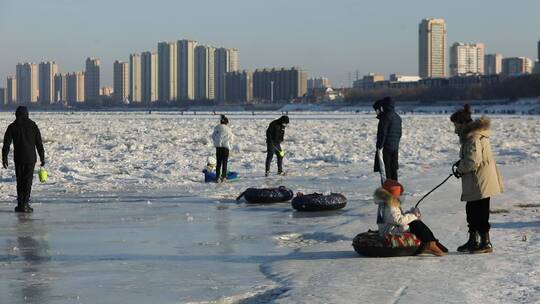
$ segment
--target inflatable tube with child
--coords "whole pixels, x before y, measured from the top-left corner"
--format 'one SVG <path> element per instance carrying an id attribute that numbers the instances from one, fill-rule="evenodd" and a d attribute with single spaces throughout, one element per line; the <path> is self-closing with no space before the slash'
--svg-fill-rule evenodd
<path id="1" fill-rule="evenodd" d="M 335 210 L 344 208 L 347 204 L 347 200 L 345 196 L 339 193 L 331 193 L 327 195 L 320 193 L 314 193 L 305 195 L 301 193 L 297 193 L 297 195 L 292 201 L 292 207 L 299 211 L 318 211 Z"/>
<path id="2" fill-rule="evenodd" d="M 410 256 L 416 255 L 418 253 L 421 242 L 414 234 L 406 232 L 400 235 L 396 235 L 386 234 L 382 236 L 376 231 L 370 231 L 358 234 L 353 240 L 352 245 L 355 251 L 362 256 L 373 257 L 387 257 Z"/>
<path id="3" fill-rule="evenodd" d="M 291 200 L 294 194 L 292 190 L 283 186 L 276 188 L 248 188 L 238 196 L 236 200 L 240 200 L 243 196 L 247 202 L 252 204 L 259 203 L 264 203 L 262 204 L 270 203 L 274 203 L 285 202 Z"/>

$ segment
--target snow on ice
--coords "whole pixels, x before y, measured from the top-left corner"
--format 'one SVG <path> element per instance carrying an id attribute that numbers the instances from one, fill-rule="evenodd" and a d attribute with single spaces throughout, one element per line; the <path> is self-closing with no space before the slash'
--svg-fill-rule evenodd
<path id="1" fill-rule="evenodd" d="M 240 181 L 224 184 L 205 184 L 201 173 L 207 157 L 215 153 L 209 136 L 219 117 L 209 114 L 187 115 L 174 112 L 135 113 L 30 113 L 40 127 L 45 144 L 49 181 L 41 185 L 35 178 L 33 196 L 35 213 L 27 217 L 17 217 L 12 212 L 16 190 L 12 160 L 10 169 L 0 171 L 0 303 L 187 303 L 462 303 L 540 303 L 540 194 L 540 119 L 536 116 L 492 116 L 494 155 L 502 171 L 506 192 L 492 199 L 492 239 L 495 249 L 494 254 L 464 255 L 453 253 L 441 258 L 424 256 L 380 259 L 359 257 L 352 249 L 351 240 L 356 234 L 375 227 L 375 207 L 370 198 L 379 181 L 378 176 L 372 172 L 377 121 L 374 116 L 347 112 L 293 113 L 284 142 L 286 176 L 264 177 L 265 127 L 280 114 L 229 113 L 229 120 L 236 137 L 228 168 L 240 172 Z M 458 141 L 447 115 L 403 115 L 403 135 L 400 152 L 400 178 L 406 189 L 404 208 L 408 208 L 449 174 L 451 165 L 457 159 Z M 342 192 L 349 200 L 347 207 L 339 212 L 305 214 L 293 211 L 288 204 L 249 206 L 233 201 L 244 188 L 286 185 L 296 192 Z M 423 219 L 451 251 L 465 241 L 467 231 L 463 203 L 459 202 L 460 182 L 452 179 L 421 203 Z M 1 125 L 6 127 L 13 118 L 12 113 L 1 113 Z"/>

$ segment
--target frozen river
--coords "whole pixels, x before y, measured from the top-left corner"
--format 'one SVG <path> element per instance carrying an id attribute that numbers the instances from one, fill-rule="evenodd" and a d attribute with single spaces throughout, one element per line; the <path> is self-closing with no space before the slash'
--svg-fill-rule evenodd
<path id="1" fill-rule="evenodd" d="M 77 113 L 73 115 L 40 113 L 32 116 L 42 128 L 51 179 L 46 185 L 35 182 L 33 196 L 35 213 L 28 215 L 13 214 L 15 186 L 12 169 L 2 171 L 0 189 L 0 303 L 351 303 L 351 299 L 365 303 L 431 303 L 435 301 L 450 303 L 535 303 L 540 301 L 540 226 L 539 197 L 540 119 L 536 117 L 504 116 L 493 117 L 493 149 L 505 180 L 506 194 L 493 199 L 492 232 L 495 253 L 490 255 L 450 255 L 442 258 L 420 257 L 388 259 L 369 259 L 358 257 L 351 247 L 351 240 L 358 233 L 375 227 L 375 209 L 370 196 L 380 180 L 371 172 L 376 121 L 372 115 L 310 114 L 292 115 L 284 146 L 287 152 L 284 177 L 264 178 L 264 129 L 273 116 L 229 115 L 237 140 L 231 156 L 231 169 L 239 171 L 242 178 L 237 182 L 225 184 L 203 184 L 201 172 L 206 157 L 213 154 L 209 136 L 217 118 L 212 115 L 189 117 L 169 113 L 159 114 Z M 457 156 L 457 139 L 446 116 L 408 116 L 403 116 L 404 130 L 400 158 L 400 174 L 407 193 L 405 209 L 446 177 Z M 294 212 L 288 204 L 252 206 L 233 200 L 245 188 L 286 185 L 295 191 L 342 192 L 349 200 L 347 207 L 339 212 L 307 214 Z M 466 239 L 464 204 L 459 202 L 459 182 L 452 179 L 421 205 L 425 221 L 451 252 Z M 11 114 L 1 113 L 0 120 L 5 126 L 12 118 Z"/>

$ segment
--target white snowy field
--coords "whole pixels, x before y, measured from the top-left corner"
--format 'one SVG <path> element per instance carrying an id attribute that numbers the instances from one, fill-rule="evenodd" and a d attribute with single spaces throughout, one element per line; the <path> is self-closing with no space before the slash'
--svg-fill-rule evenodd
<path id="1" fill-rule="evenodd" d="M 352 250 L 351 241 L 356 234 L 375 227 L 375 208 L 370 197 L 380 180 L 372 171 L 377 120 L 371 115 L 308 113 L 293 114 L 286 133 L 285 177 L 264 178 L 265 141 L 264 134 L 267 124 L 279 115 L 254 116 L 238 113 L 228 116 L 237 139 L 230 160 L 230 170 L 240 171 L 241 180 L 226 184 L 203 184 L 201 172 L 207 157 L 215 153 L 209 138 L 218 116 L 171 113 L 38 113 L 30 115 L 42 129 L 50 178 L 46 184 L 33 183 L 34 215 L 17 217 L 13 214 L 15 187 L 13 166 L 1 172 L 0 194 L 0 303 L 174 303 L 216 301 L 226 303 L 432 303 L 540 303 L 540 203 L 536 200 L 540 193 L 540 118 L 533 116 L 493 116 L 493 149 L 505 180 L 506 193 L 492 199 L 492 239 L 496 253 L 481 255 L 460 255 L 453 253 L 445 257 L 361 258 Z M 403 120 L 404 133 L 400 153 L 400 177 L 407 190 L 406 209 L 449 174 L 451 164 L 457 159 L 458 141 L 447 116 L 427 115 L 405 116 Z M 296 191 L 341 192 L 350 200 L 347 207 L 340 212 L 307 214 L 294 212 L 287 203 L 252 207 L 232 201 L 244 188 L 285 185 Z M 420 205 L 424 220 L 451 251 L 465 241 L 467 231 L 463 203 L 459 202 L 459 182 L 453 178 Z M 13 118 L 12 114 L 0 113 L 0 125 L 4 129 Z"/>

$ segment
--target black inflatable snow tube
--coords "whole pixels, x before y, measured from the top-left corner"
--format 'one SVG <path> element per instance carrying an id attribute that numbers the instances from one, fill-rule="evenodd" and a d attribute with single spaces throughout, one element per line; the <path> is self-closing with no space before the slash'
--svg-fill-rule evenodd
<path id="1" fill-rule="evenodd" d="M 339 193 L 333 193 L 326 195 L 319 193 L 312 193 L 314 194 L 301 195 L 297 195 L 292 201 L 292 207 L 299 211 L 318 211 L 335 210 L 340 209 L 345 207 L 347 203 L 347 200 L 345 196 Z"/>
<path id="2" fill-rule="evenodd" d="M 388 257 L 411 256 L 416 255 L 419 249 L 419 246 L 394 247 L 390 247 L 385 245 L 384 238 L 379 236 L 378 238 L 374 235 L 379 233 L 375 231 L 369 231 L 362 233 L 358 234 L 353 240 L 352 244 L 355 251 L 360 255 L 370 257 Z"/>
<path id="3" fill-rule="evenodd" d="M 285 202 L 291 200 L 294 195 L 292 190 L 283 186 L 276 188 L 249 188 L 244 191 L 237 199 L 238 201 L 243 196 L 248 203 L 274 203 Z"/>

